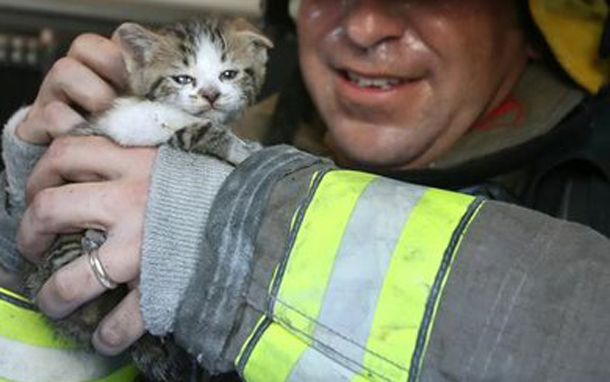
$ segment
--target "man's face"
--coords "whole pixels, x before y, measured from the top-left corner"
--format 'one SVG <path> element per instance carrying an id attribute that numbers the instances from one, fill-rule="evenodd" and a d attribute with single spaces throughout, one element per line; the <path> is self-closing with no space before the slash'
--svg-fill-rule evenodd
<path id="1" fill-rule="evenodd" d="M 515 0 L 303 0 L 299 11 L 298 26 L 301 65 L 307 85 L 317 107 L 329 128 L 328 141 L 342 163 L 361 167 L 385 169 L 424 167 L 444 152 L 479 118 L 501 102 L 521 75 L 526 64 L 528 48 L 517 18 Z"/>

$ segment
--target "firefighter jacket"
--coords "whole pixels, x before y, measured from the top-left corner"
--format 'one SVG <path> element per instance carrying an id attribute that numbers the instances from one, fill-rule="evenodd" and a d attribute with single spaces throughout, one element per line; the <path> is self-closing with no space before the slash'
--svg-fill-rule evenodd
<path id="1" fill-rule="evenodd" d="M 515 206 L 443 190 L 413 185 L 366 173 L 337 169 L 331 162 L 286 146 L 275 146 L 259 152 L 237 168 L 224 183 L 212 207 L 204 238 L 197 246 L 202 260 L 198 263 L 177 313 L 174 331 L 177 339 L 208 371 L 221 372 L 235 368 L 246 381 L 480 381 L 596 381 L 610 375 L 608 362 L 610 327 L 610 284 L 608 280 L 610 242 L 596 231 Z M 28 302 L 13 292 L 2 291 L 1 361 L 41 359 L 44 364 L 26 362 L 23 368 L 2 367 L 3 379 L 35 381 L 132 380 L 135 371 L 121 359 L 99 359 L 55 337 Z"/>
<path id="2" fill-rule="evenodd" d="M 376 175 L 338 169 L 329 162 L 283 145 L 264 149 L 236 169 L 226 181 L 212 207 L 204 241 L 199 243 L 202 256 L 176 317 L 175 337 L 206 368 L 216 373 L 234 368 L 248 381 L 528 381 L 605 381 L 610 374 L 610 314 L 609 241 L 594 230 L 512 205 L 444 190 L 411 184 Z M 0 379 L 31 381 L 131 380 L 136 372 L 122 359 L 104 359 L 75 349 L 73 345 L 56 337 L 28 300 L 6 289 L 0 290 Z M 581 57 L 548 36 L 571 32 L 563 23 L 566 10 L 578 2 L 531 0 L 532 13 L 567 72 L 585 88 L 594 93 L 605 81 L 603 65 L 582 67 Z M 575 8 L 589 36 L 601 36 L 600 16 L 608 13 L 600 0 Z M 583 94 L 569 91 L 563 101 L 576 108 Z M 597 37 L 587 41 L 587 55 L 600 44 Z"/>
<path id="3" fill-rule="evenodd" d="M 224 371 L 235 367 L 246 381 L 576 381 L 600 381 L 610 376 L 610 367 L 606 360 L 610 354 L 609 267 L 610 241 L 591 229 L 508 204 L 442 190 L 417 186 L 370 174 L 337 169 L 325 161 L 285 146 L 276 146 L 256 154 L 230 174 L 213 205 L 201 249 L 206 255 L 197 268 L 176 319 L 176 338 L 210 371 Z"/>

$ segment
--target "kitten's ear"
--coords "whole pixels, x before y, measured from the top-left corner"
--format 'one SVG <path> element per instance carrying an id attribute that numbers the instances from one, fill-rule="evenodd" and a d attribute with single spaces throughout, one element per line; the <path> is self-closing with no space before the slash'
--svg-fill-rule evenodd
<path id="1" fill-rule="evenodd" d="M 245 19 L 243 18 L 236 18 L 230 23 L 239 36 L 247 37 L 254 45 L 266 49 L 264 50 L 272 49 L 274 46 L 273 42 L 267 37 L 257 28 Z"/>
<path id="2" fill-rule="evenodd" d="M 154 52 L 159 39 L 159 35 L 152 31 L 136 23 L 123 23 L 118 27 L 113 36 L 113 39 L 117 40 L 121 47 L 124 59 L 127 66 L 128 72 L 132 72 L 138 68 L 145 66 L 151 63 Z"/>

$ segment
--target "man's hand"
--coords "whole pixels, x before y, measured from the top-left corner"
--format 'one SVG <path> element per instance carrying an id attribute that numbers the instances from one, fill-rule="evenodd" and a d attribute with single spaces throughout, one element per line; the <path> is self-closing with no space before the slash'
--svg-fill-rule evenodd
<path id="1" fill-rule="evenodd" d="M 16 133 L 19 138 L 32 144 L 47 145 L 54 137 L 64 134 L 76 125 L 84 121 L 88 114 L 105 110 L 125 86 L 126 71 L 120 49 L 113 41 L 97 35 L 85 34 L 76 38 L 68 52 L 67 56 L 57 61 L 44 79 L 36 99 L 26 118 L 18 127 Z"/>
<path id="2" fill-rule="evenodd" d="M 27 193 L 30 204 L 23 217 L 18 235 L 18 246 L 23 255 L 35 263 L 39 263 L 58 234 L 78 232 L 86 228 L 97 228 L 107 232 L 107 240 L 99 250 L 99 257 L 109 276 L 116 282 L 129 284 L 131 292 L 102 322 L 93 337 L 93 344 L 99 352 L 109 355 L 117 354 L 124 350 L 144 333 L 144 325 L 139 306 L 138 280 L 140 272 L 140 253 L 146 204 L 151 171 L 157 150 L 152 148 L 123 148 L 101 137 L 84 137 L 66 136 L 53 141 L 47 152 L 35 168 L 29 181 Z M 36 299 L 39 307 L 45 314 L 55 318 L 65 317 L 84 303 L 102 294 L 105 290 L 93 273 L 86 256 L 82 256 L 55 273 L 41 289 Z"/>

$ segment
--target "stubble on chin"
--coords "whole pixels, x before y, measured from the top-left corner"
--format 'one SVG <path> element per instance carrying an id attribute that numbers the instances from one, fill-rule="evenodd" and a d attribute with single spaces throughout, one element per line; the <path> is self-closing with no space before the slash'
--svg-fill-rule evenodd
<path id="1" fill-rule="evenodd" d="M 425 152 L 425 144 L 422 148 L 413 140 L 408 138 L 409 134 L 394 128 L 359 122 L 351 122 L 348 126 L 344 122 L 342 126 L 337 125 L 325 133 L 324 142 L 333 154 L 333 158 L 340 166 L 362 170 L 377 171 L 407 169 Z"/>

